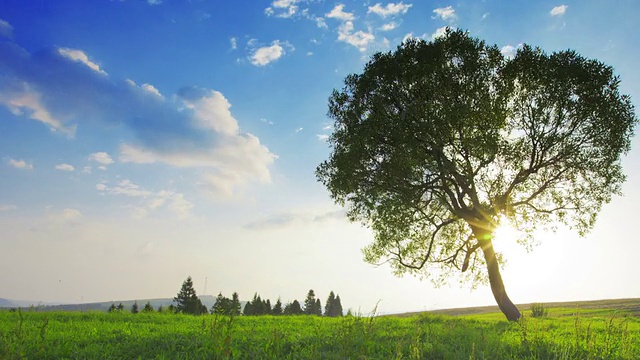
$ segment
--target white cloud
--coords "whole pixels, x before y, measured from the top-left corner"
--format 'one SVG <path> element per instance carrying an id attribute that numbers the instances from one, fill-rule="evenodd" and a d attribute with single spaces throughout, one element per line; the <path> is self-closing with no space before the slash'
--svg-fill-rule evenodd
<path id="1" fill-rule="evenodd" d="M 324 18 L 322 17 L 317 17 L 316 19 L 315 17 L 316 24 L 318 28 L 322 28 L 327 29 L 328 27 Z"/>
<path id="2" fill-rule="evenodd" d="M 522 46 L 522 44 L 519 44 L 515 47 L 511 45 L 506 45 L 501 48 L 501 52 L 503 55 L 505 57 L 509 59 L 514 57 L 518 51 L 516 50 Z"/>
<path id="3" fill-rule="evenodd" d="M 119 181 L 115 186 L 110 187 L 103 183 L 96 184 L 96 190 L 112 195 L 122 195 L 139 199 L 141 206 L 134 207 L 134 213 L 137 218 L 148 216 L 149 212 L 164 208 L 176 214 L 180 219 L 184 219 L 188 217 L 194 205 L 185 198 L 184 194 L 166 190 L 155 192 L 150 191 L 134 183 L 127 179 Z"/>
<path id="4" fill-rule="evenodd" d="M 395 22 L 391 22 L 383 25 L 380 29 L 382 31 L 390 31 L 396 28 L 397 28 L 398 24 Z"/>
<path id="5" fill-rule="evenodd" d="M 455 10 L 451 7 L 453 6 L 446 6 L 448 7 L 434 9 L 433 12 L 437 15 L 433 18 L 439 17 L 443 20 L 454 20 L 456 17 Z"/>
<path id="6" fill-rule="evenodd" d="M 76 129 L 76 125 L 65 126 L 62 121 L 52 115 L 45 104 L 41 100 L 41 95 L 30 87 L 27 83 L 22 82 L 13 84 L 8 88 L 0 89 L 0 104 L 7 106 L 12 113 L 17 116 L 23 115 L 26 110 L 29 114 L 29 118 L 43 123 L 49 126 L 52 131 L 57 132 L 58 131 L 72 137 L 74 136 Z"/>
<path id="7" fill-rule="evenodd" d="M 62 210 L 63 211 L 48 214 L 48 219 L 54 222 L 63 223 L 74 222 L 83 218 L 83 214 L 79 210 L 72 208 L 66 208 Z"/>
<path id="8" fill-rule="evenodd" d="M 344 21 L 350 21 L 355 19 L 355 17 L 353 13 L 344 12 L 343 10 L 345 5 L 343 4 L 337 4 L 330 12 L 326 14 L 327 19 L 328 18 L 332 18 Z"/>
<path id="9" fill-rule="evenodd" d="M 147 0 L 147 3 L 150 5 L 158 5 L 162 3 L 162 0 Z"/>
<path id="10" fill-rule="evenodd" d="M 311 51 L 309 51 L 305 54 L 308 56 L 313 56 L 314 53 Z"/>
<path id="11" fill-rule="evenodd" d="M 237 48 L 237 39 L 234 37 L 232 37 L 228 40 L 230 40 L 231 49 L 234 50 L 238 49 Z"/>
<path id="12" fill-rule="evenodd" d="M 269 16 L 274 16 L 284 18 L 289 18 L 295 15 L 298 11 L 298 7 L 296 4 L 300 0 L 274 0 L 271 4 L 271 6 L 265 9 L 265 13 Z"/>
<path id="13" fill-rule="evenodd" d="M 13 167 L 21 169 L 29 170 L 33 170 L 34 168 L 32 164 L 28 163 L 23 160 L 8 159 L 8 164 Z"/>
<path id="14" fill-rule="evenodd" d="M 95 188 L 99 191 L 105 191 L 107 190 L 107 186 L 103 183 L 100 183 L 96 184 Z"/>
<path id="15" fill-rule="evenodd" d="M 250 58 L 253 65 L 258 66 L 264 66 L 268 64 L 277 60 L 285 54 L 285 50 L 280 44 L 280 42 L 276 40 L 269 46 L 261 47 L 257 49 L 253 53 Z"/>
<path id="16" fill-rule="evenodd" d="M 174 95 L 164 97 L 153 85 L 145 84 L 139 86 L 132 80 L 114 80 L 80 51 L 61 50 L 53 48 L 41 50 L 38 56 L 33 56 L 25 49 L 16 44 L 3 48 L 0 65 L 3 69 L 3 78 L 0 82 L 0 105 L 5 106 L 17 116 L 25 116 L 43 123 L 53 131 L 74 135 L 77 127 L 86 122 L 107 127 L 120 126 L 131 135 L 120 146 L 119 158 L 130 163 L 143 164 L 164 163 L 172 166 L 200 168 L 202 173 L 218 173 L 233 174 L 227 178 L 236 181 L 228 184 L 234 189 L 248 183 L 269 183 L 271 178 L 269 168 L 277 157 L 252 134 L 241 132 L 238 123 L 230 113 L 231 105 L 222 93 L 213 90 L 191 87 L 181 89 Z M 111 156 L 105 152 L 90 154 L 91 164 L 83 168 L 82 173 L 91 173 L 92 169 L 114 163 Z M 287 51 L 294 51 L 288 43 L 276 41 L 272 45 L 278 45 Z M 25 66 L 29 69 L 28 76 L 24 70 Z"/>
<path id="17" fill-rule="evenodd" d="M 104 75 L 108 74 L 100 68 L 97 64 L 91 61 L 85 53 L 81 50 L 66 48 L 59 48 L 58 51 L 61 55 L 70 59 L 76 62 L 79 62 L 85 65 L 94 71 Z"/>
<path id="18" fill-rule="evenodd" d="M 329 138 L 329 135 L 325 134 L 316 134 L 316 135 L 318 139 L 319 140 L 323 142 L 327 142 Z"/>
<path id="19" fill-rule="evenodd" d="M 132 197 L 146 197 L 151 195 L 151 192 L 143 189 L 138 185 L 134 183 L 127 179 L 118 182 L 115 187 L 108 188 L 104 187 L 102 191 L 106 191 L 112 194 L 117 195 L 124 195 Z"/>
<path id="20" fill-rule="evenodd" d="M 346 21 L 339 27 L 338 32 L 338 40 L 349 44 L 357 48 L 362 52 L 366 51 L 368 45 L 375 40 L 375 36 L 371 33 L 361 31 L 353 32 L 354 26 L 352 21 Z"/>
<path id="21" fill-rule="evenodd" d="M 111 157 L 108 153 L 104 152 L 98 152 L 90 154 L 89 159 L 90 160 L 95 161 L 101 164 L 108 165 L 114 163 L 113 159 Z"/>
<path id="22" fill-rule="evenodd" d="M 296 133 L 298 133 L 302 131 L 303 129 L 303 127 L 298 127 L 300 128 L 297 128 L 293 131 Z"/>
<path id="23" fill-rule="evenodd" d="M 273 122 L 269 120 L 264 118 L 260 118 L 260 121 L 269 125 L 273 125 L 274 124 Z"/>
<path id="24" fill-rule="evenodd" d="M 70 171 L 68 172 L 74 171 L 74 167 L 73 166 L 69 164 L 63 163 L 64 164 L 59 164 L 55 166 L 55 169 L 57 170 L 66 171 Z"/>
<path id="25" fill-rule="evenodd" d="M 481 18 L 481 21 L 483 21 L 488 18 L 488 17 L 490 14 L 491 13 L 487 12 L 483 14 Z"/>
<path id="26" fill-rule="evenodd" d="M 413 4 L 404 4 L 400 2 L 396 4 L 394 3 L 390 3 L 383 7 L 380 3 L 377 3 L 373 6 L 368 7 L 368 13 L 374 13 L 384 18 L 400 14 L 406 14 Z"/>
<path id="27" fill-rule="evenodd" d="M 0 204 L 0 212 L 4 212 L 11 211 L 17 209 L 17 206 L 10 204 Z"/>
<path id="28" fill-rule="evenodd" d="M 432 38 L 433 40 L 439 37 L 444 36 L 448 27 L 448 26 L 438 28 L 431 36 L 431 40 Z"/>
<path id="29" fill-rule="evenodd" d="M 185 107 L 193 111 L 194 125 L 201 129 L 212 130 L 218 133 L 231 135 L 236 134 L 239 130 L 239 126 L 229 110 L 231 105 L 225 97 L 218 91 L 199 89 L 190 89 L 184 90 L 181 94 Z"/>
<path id="30" fill-rule="evenodd" d="M 7 21 L 0 19 L 0 37 L 9 38 L 13 38 L 13 27 Z"/>
<path id="31" fill-rule="evenodd" d="M 550 15 L 553 16 L 560 16 L 564 15 L 568 7 L 568 5 L 563 5 L 565 4 L 554 7 L 550 12 Z"/>

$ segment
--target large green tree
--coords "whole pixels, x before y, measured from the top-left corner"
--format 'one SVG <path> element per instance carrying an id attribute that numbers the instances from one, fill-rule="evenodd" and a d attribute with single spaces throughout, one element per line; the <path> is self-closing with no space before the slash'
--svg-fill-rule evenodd
<path id="1" fill-rule="evenodd" d="M 429 42 L 418 39 L 407 40 L 393 52 L 375 54 L 361 73 L 347 76 L 343 89 L 334 91 L 329 101 L 329 115 L 335 122 L 329 141 L 332 148 L 330 158 L 317 167 L 317 176 L 337 203 L 348 206 L 349 220 L 360 221 L 373 229 L 374 241 L 364 251 L 366 260 L 372 263 L 389 262 L 395 272 L 430 276 L 438 284 L 444 282 L 456 270 L 473 283 L 488 280 L 497 304 L 509 320 L 517 320 L 521 315 L 507 295 L 500 273 L 500 256 L 493 250 L 492 239 L 496 228 L 506 220 L 524 233 L 520 243 L 531 246 L 535 229 L 552 229 L 563 223 L 583 235 L 592 228 L 600 208 L 619 192 L 624 179 L 620 159 L 630 149 L 630 141 L 637 119 L 629 97 L 618 92 L 619 79 L 610 67 L 596 60 L 584 58 L 572 50 L 548 54 L 538 48 L 523 46 L 513 58 L 504 57 L 499 49 L 460 31 L 447 30 L 445 35 Z"/>
<path id="2" fill-rule="evenodd" d="M 206 306 L 203 305 L 201 301 L 198 297 L 194 288 L 193 282 L 191 277 L 189 276 L 183 283 L 179 292 L 173 300 L 176 304 L 175 309 L 177 312 L 196 315 L 202 314 L 207 312 Z"/>

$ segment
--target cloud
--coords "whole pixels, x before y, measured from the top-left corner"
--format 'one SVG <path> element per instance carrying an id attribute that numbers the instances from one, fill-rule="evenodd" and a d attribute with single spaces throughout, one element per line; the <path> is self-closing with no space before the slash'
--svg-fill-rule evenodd
<path id="1" fill-rule="evenodd" d="M 317 17 L 313 20 L 315 21 L 318 28 L 322 28 L 327 29 L 328 27 L 324 18 L 322 17 Z"/>
<path id="2" fill-rule="evenodd" d="M 158 5 L 162 3 L 162 0 L 147 0 L 147 2 L 148 4 L 153 6 L 154 5 Z"/>
<path id="3" fill-rule="evenodd" d="M 133 80 L 115 80 L 83 51 L 48 48 L 32 54 L 16 44 L 6 41 L 0 43 L 0 105 L 9 109 L 16 117 L 35 120 L 46 126 L 53 131 L 73 136 L 77 127 L 89 123 L 94 126 L 119 127 L 130 133 L 127 140 L 121 143 L 119 158 L 123 161 L 139 164 L 163 163 L 178 167 L 198 167 L 205 173 L 231 173 L 238 181 L 234 186 L 251 182 L 270 183 L 269 167 L 277 157 L 252 134 L 241 132 L 237 122 L 230 112 L 231 104 L 221 93 L 214 90 L 194 87 L 181 88 L 173 96 L 164 96 L 151 84 L 136 85 Z M 274 61 L 273 54 L 263 57 L 258 56 L 255 61 Z M 276 41 L 272 44 L 285 48 L 290 45 Z"/>
<path id="4" fill-rule="evenodd" d="M 550 12 L 550 15 L 553 16 L 560 16 L 564 15 L 568 7 L 568 5 L 563 5 L 565 4 L 554 7 Z"/>
<path id="5" fill-rule="evenodd" d="M 279 59 L 281 57 L 286 53 L 283 45 L 288 46 L 290 50 L 294 48 L 286 42 L 281 42 L 278 40 L 274 40 L 270 46 L 266 46 L 256 49 L 250 57 L 252 64 L 256 66 L 264 66 Z"/>
<path id="6" fill-rule="evenodd" d="M 17 209 L 17 206 L 10 204 L 0 204 L 0 212 L 6 212 L 11 211 Z"/>
<path id="7" fill-rule="evenodd" d="M 439 17 L 443 20 L 448 21 L 454 20 L 456 17 L 455 10 L 451 7 L 453 6 L 448 6 L 444 8 L 437 8 L 432 11 L 436 14 L 434 17 L 435 18 Z"/>
<path id="8" fill-rule="evenodd" d="M 0 37 L 9 38 L 9 39 L 13 38 L 13 26 L 8 23 L 7 21 L 0 19 Z"/>
<path id="9" fill-rule="evenodd" d="M 438 28 L 431 36 L 432 41 L 433 40 L 439 37 L 444 36 L 448 27 L 448 26 Z"/>
<path id="10" fill-rule="evenodd" d="M 114 163 L 113 159 L 111 157 L 108 153 L 104 152 L 98 152 L 90 154 L 89 159 L 89 160 L 94 161 L 95 161 L 101 164 L 108 165 Z"/>
<path id="11" fill-rule="evenodd" d="M 230 40 L 231 49 L 234 50 L 238 49 L 237 48 L 237 39 L 234 37 L 232 37 L 228 40 Z"/>
<path id="12" fill-rule="evenodd" d="M 67 48 L 58 48 L 58 52 L 63 56 L 68 58 L 74 61 L 81 63 L 100 74 L 107 75 L 107 73 L 100 68 L 96 63 L 92 62 L 84 52 L 80 50 Z"/>
<path id="13" fill-rule="evenodd" d="M 344 12 L 343 10 L 345 5 L 343 4 L 337 4 L 330 12 L 326 14 L 327 19 L 328 18 L 332 18 L 344 21 L 351 21 L 355 19 L 355 17 L 353 13 Z"/>
<path id="14" fill-rule="evenodd" d="M 180 219 L 184 219 L 190 216 L 191 209 L 195 206 L 185 198 L 184 194 L 166 190 L 155 192 L 147 190 L 127 179 L 117 182 L 113 187 L 103 183 L 96 184 L 96 189 L 103 193 L 113 195 L 119 195 L 141 199 L 141 206 L 135 207 L 133 212 L 139 217 L 143 217 L 147 216 L 149 212 L 164 208 L 176 214 Z"/>
<path id="15" fill-rule="evenodd" d="M 11 166 L 19 169 L 32 170 L 34 169 L 33 165 L 22 160 L 8 159 L 7 163 Z"/>
<path id="16" fill-rule="evenodd" d="M 55 165 L 55 169 L 57 170 L 64 171 L 70 171 L 68 172 L 74 171 L 74 167 L 73 166 L 69 164 L 64 163 L 62 164 Z"/>
<path id="17" fill-rule="evenodd" d="M 271 6 L 265 9 L 265 13 L 269 16 L 274 16 L 282 18 L 289 18 L 293 16 L 297 13 L 298 7 L 296 4 L 300 0 L 274 0 L 271 4 Z"/>
<path id="18" fill-rule="evenodd" d="M 325 134 L 316 134 L 317 137 L 319 141 L 323 142 L 327 142 L 329 139 L 329 135 Z"/>
<path id="19" fill-rule="evenodd" d="M 413 4 L 404 4 L 400 2 L 396 4 L 390 3 L 383 7 L 380 3 L 377 3 L 373 6 L 368 7 L 368 13 L 374 13 L 384 18 L 400 14 L 406 14 Z"/>
<path id="20" fill-rule="evenodd" d="M 398 24 L 395 22 L 385 23 L 382 27 L 380 27 L 381 32 L 382 31 L 390 31 L 396 28 L 397 28 Z"/>
<path id="21" fill-rule="evenodd" d="M 298 127 L 300 128 L 297 128 L 293 131 L 296 133 L 298 133 L 302 131 L 303 129 L 303 127 Z"/>
<path id="22" fill-rule="evenodd" d="M 72 208 L 66 208 L 61 211 L 53 213 L 49 213 L 48 216 L 49 220 L 54 222 L 61 223 L 76 223 L 83 218 L 83 214 L 79 210 Z"/>
<path id="23" fill-rule="evenodd" d="M 375 40 L 375 36 L 372 33 L 360 31 L 354 32 L 354 26 L 352 21 L 346 21 L 339 27 L 338 32 L 338 40 L 349 44 L 357 48 L 362 52 L 366 51 L 368 45 Z"/>
<path id="24" fill-rule="evenodd" d="M 503 46 L 500 50 L 504 57 L 509 59 L 515 57 L 518 48 L 519 48 L 523 45 L 521 44 L 516 45 L 518 46 L 507 45 Z"/>
<path id="25" fill-rule="evenodd" d="M 245 229 L 254 231 L 275 230 L 285 228 L 297 224 L 302 225 L 315 223 L 320 224 L 335 220 L 346 220 L 346 211 L 341 209 L 342 210 L 335 210 L 319 212 L 297 211 L 285 212 L 272 215 L 266 218 L 248 223 L 243 226 Z"/>

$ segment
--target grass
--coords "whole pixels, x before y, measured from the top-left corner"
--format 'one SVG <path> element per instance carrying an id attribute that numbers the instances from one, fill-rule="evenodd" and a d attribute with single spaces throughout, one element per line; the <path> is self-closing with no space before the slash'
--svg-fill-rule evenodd
<path id="1" fill-rule="evenodd" d="M 525 309 L 525 318 L 517 323 L 508 323 L 500 313 L 491 313 L 456 316 L 436 314 L 423 314 L 405 317 L 386 316 L 382 317 L 364 316 L 329 318 L 310 316 L 281 317 L 269 316 L 251 317 L 195 316 L 150 313 L 144 314 L 89 312 L 40 312 L 36 311 L 0 312 L 0 359 L 288 359 L 640 359 L 640 319 L 620 310 L 561 308 L 550 307 L 547 317 L 533 319 Z"/>

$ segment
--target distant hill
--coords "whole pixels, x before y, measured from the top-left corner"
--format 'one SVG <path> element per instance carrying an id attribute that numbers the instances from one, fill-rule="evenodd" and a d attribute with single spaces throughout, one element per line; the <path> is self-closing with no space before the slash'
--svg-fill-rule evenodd
<path id="1" fill-rule="evenodd" d="M 23 307 L 28 307 L 32 305 L 37 306 L 40 311 L 86 311 L 90 310 L 99 311 L 107 311 L 112 304 L 118 305 L 118 304 L 122 303 L 125 310 L 129 310 L 136 301 L 140 310 L 141 310 L 148 301 L 154 309 L 156 309 L 161 305 L 165 308 L 174 303 L 172 298 L 143 299 L 135 300 L 120 300 L 104 302 L 73 304 L 45 305 L 38 305 L 37 303 L 29 302 L 21 302 L 19 303 L 13 300 L 3 299 L 0 298 L 0 308 Z M 210 295 L 198 296 L 205 306 L 209 309 L 215 304 L 216 297 Z M 247 302 L 241 301 L 242 307 Z"/>
<path id="2" fill-rule="evenodd" d="M 640 298 L 631 298 L 629 299 L 610 299 L 582 301 L 558 302 L 545 302 L 544 305 L 549 308 L 565 308 L 588 309 L 602 309 L 621 310 L 628 311 L 635 316 L 640 316 Z M 460 308 L 444 309 L 420 312 L 413 312 L 390 315 L 387 316 L 409 317 L 421 314 L 442 314 L 455 316 L 491 313 L 500 312 L 498 306 L 483 306 L 481 307 L 472 307 Z M 532 303 L 526 304 L 517 304 L 516 306 L 522 311 L 530 309 Z"/>

